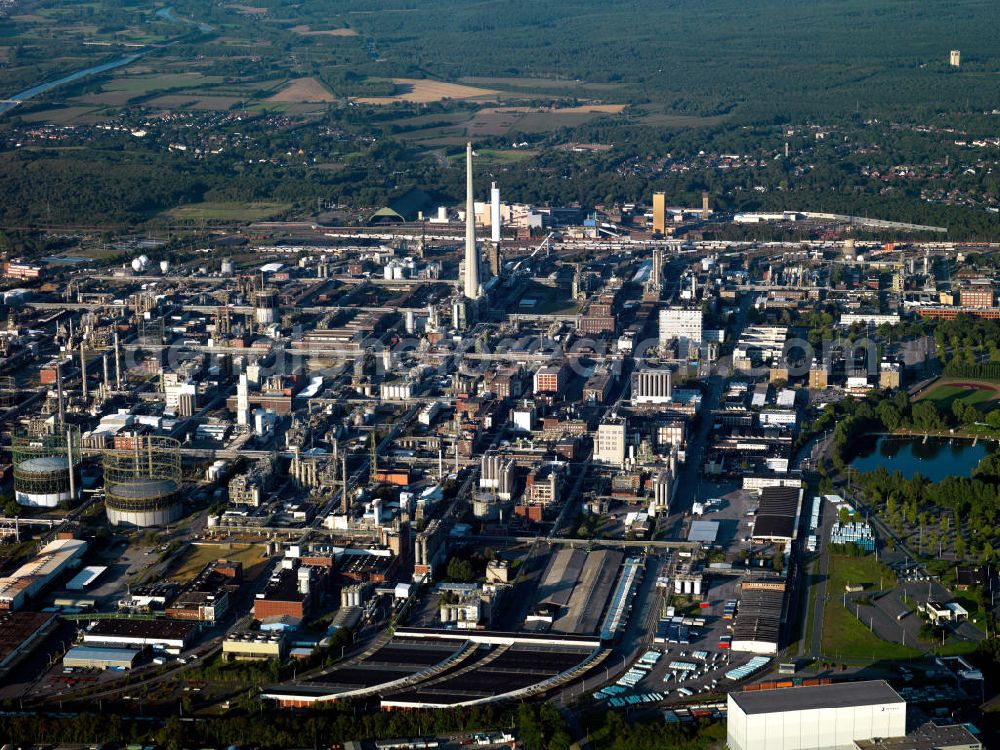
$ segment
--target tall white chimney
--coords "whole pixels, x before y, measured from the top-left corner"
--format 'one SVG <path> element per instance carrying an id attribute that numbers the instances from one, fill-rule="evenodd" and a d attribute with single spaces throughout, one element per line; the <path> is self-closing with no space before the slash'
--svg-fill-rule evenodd
<path id="1" fill-rule="evenodd" d="M 468 299 L 478 299 L 480 295 L 479 268 L 479 259 L 476 247 L 475 228 L 475 209 L 473 195 L 472 156 L 472 145 L 470 141 L 467 145 L 467 164 L 466 223 L 464 292 Z"/>
<path id="2" fill-rule="evenodd" d="M 501 240 L 500 195 L 500 191 L 495 182 L 491 186 L 491 240 L 494 244 L 498 244 Z"/>

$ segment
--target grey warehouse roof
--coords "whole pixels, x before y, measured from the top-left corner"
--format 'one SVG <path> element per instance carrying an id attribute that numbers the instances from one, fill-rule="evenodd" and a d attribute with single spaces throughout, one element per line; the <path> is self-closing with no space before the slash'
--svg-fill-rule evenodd
<path id="1" fill-rule="evenodd" d="M 893 703 L 906 703 L 884 680 L 838 683 L 823 685 L 732 693 L 730 697 L 744 713 L 749 715 L 800 711 L 824 708 L 844 708 Z"/>

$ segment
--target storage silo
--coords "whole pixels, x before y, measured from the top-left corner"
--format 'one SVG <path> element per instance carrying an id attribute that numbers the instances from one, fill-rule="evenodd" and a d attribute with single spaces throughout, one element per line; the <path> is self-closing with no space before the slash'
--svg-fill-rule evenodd
<path id="1" fill-rule="evenodd" d="M 141 527 L 165 525 L 178 519 L 182 513 L 182 477 L 179 440 L 162 436 L 137 436 L 132 439 L 131 447 L 109 450 L 104 453 L 103 461 L 105 488 L 105 502 L 108 519 L 112 524 Z"/>
<path id="2" fill-rule="evenodd" d="M 15 434 L 12 438 L 13 471 L 15 499 L 22 506 L 53 508 L 63 503 L 72 504 L 79 498 L 79 466 L 82 454 L 79 428 L 75 426 L 68 426 L 58 422 L 54 425 L 47 425 L 43 434 Z"/>
<path id="3" fill-rule="evenodd" d="M 277 292 L 273 289 L 264 288 L 253 293 L 253 304 L 255 311 L 255 320 L 258 325 L 270 325 L 276 322 L 278 314 Z"/>

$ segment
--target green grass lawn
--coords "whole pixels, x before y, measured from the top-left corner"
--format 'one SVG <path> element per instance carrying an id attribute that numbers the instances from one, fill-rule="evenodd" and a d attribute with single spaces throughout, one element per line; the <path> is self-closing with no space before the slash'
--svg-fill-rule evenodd
<path id="1" fill-rule="evenodd" d="M 953 384 L 946 381 L 930 390 L 921 398 L 933 401 L 938 407 L 946 410 L 950 409 L 955 401 L 959 401 L 965 404 L 975 406 L 979 408 L 994 401 L 996 397 L 995 386 L 985 384 L 981 387 L 967 387 L 971 382 Z"/>
<path id="2" fill-rule="evenodd" d="M 537 156 L 540 151 L 531 149 L 515 150 L 481 149 L 476 149 L 476 156 L 486 162 L 499 164 L 514 163 Z M 465 155 L 464 150 L 460 153 L 452 154 L 448 156 L 449 162 L 456 163 L 464 163 Z"/>
<path id="3" fill-rule="evenodd" d="M 258 221 L 267 219 L 280 214 L 289 208 L 291 204 L 270 202 L 240 203 L 214 202 L 205 202 L 176 207 L 167 212 L 169 216 L 178 220 L 193 221 Z"/>
<path id="4" fill-rule="evenodd" d="M 874 634 L 840 603 L 847 584 L 862 584 L 866 591 L 878 591 L 880 575 L 885 587 L 895 586 L 895 579 L 888 575 L 871 555 L 858 558 L 831 554 L 828 567 L 829 577 L 826 590 L 829 598 L 824 607 L 821 645 L 824 656 L 830 659 L 857 660 L 906 659 L 920 656 L 920 652 L 912 648 L 883 640 Z"/>

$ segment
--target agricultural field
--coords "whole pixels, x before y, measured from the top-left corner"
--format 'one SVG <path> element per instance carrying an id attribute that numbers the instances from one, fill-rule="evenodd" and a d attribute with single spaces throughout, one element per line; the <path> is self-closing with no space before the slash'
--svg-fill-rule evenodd
<path id="1" fill-rule="evenodd" d="M 626 105 L 594 103 L 586 105 L 546 108 L 519 106 L 484 107 L 472 113 L 458 112 L 402 118 L 393 122 L 398 130 L 398 137 L 407 141 L 426 146 L 441 146 L 458 145 L 466 140 L 518 134 L 543 134 L 560 128 L 577 126 L 605 116 L 617 116 L 623 113 Z"/>
<path id="2" fill-rule="evenodd" d="M 220 83 L 225 79 L 221 76 L 214 76 L 196 72 L 174 73 L 143 75 L 119 76 L 101 87 L 103 91 L 112 92 L 124 92 L 134 95 L 144 95 L 152 92 L 182 88 L 183 89 L 196 88 Z"/>
<path id="3" fill-rule="evenodd" d="M 271 11 L 265 7 L 252 6 L 237 4 L 233 4 L 225 6 L 235 10 L 244 15 L 251 16 L 262 16 L 266 15 Z"/>
<path id="4" fill-rule="evenodd" d="M 26 122 L 37 123 L 51 123 L 57 125 L 94 124 L 108 119 L 96 114 L 95 108 L 91 106 L 65 106 L 25 113 L 21 116 Z"/>
<path id="5" fill-rule="evenodd" d="M 171 580 L 185 582 L 195 578 L 208 563 L 221 558 L 243 563 L 244 580 L 254 580 L 267 566 L 263 545 L 253 544 L 190 544 L 183 554 L 180 562 L 170 575 Z"/>
<path id="6" fill-rule="evenodd" d="M 284 103 L 313 102 L 332 102 L 336 100 L 334 96 L 324 85 L 313 77 L 296 79 L 290 82 L 266 101 Z"/>
<path id="7" fill-rule="evenodd" d="M 298 25 L 289 29 L 294 33 L 303 36 L 319 36 L 342 37 L 350 37 L 357 36 L 357 32 L 353 29 L 344 27 L 331 29 L 313 29 L 307 25 Z"/>
<path id="8" fill-rule="evenodd" d="M 617 83 L 595 83 L 576 80 L 549 78 L 515 77 L 488 77 L 468 76 L 460 79 L 460 82 L 474 85 L 510 89 L 521 89 L 537 91 L 556 90 L 570 90 L 576 92 L 585 92 L 592 96 L 595 92 L 608 93 L 620 90 L 623 86 Z"/>
<path id="9" fill-rule="evenodd" d="M 376 105 L 386 105 L 398 102 L 425 103 L 440 101 L 447 99 L 479 99 L 499 96 L 499 92 L 495 90 L 425 79 L 394 78 L 390 80 L 397 90 L 392 96 L 366 97 L 359 97 L 354 100 L 358 103 Z"/>
<path id="10" fill-rule="evenodd" d="M 171 110 L 184 109 L 214 111 L 227 111 L 244 100 L 239 97 L 211 96 L 204 96 L 192 93 L 193 94 L 175 94 L 162 96 L 147 101 L 148 106 Z"/>

